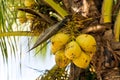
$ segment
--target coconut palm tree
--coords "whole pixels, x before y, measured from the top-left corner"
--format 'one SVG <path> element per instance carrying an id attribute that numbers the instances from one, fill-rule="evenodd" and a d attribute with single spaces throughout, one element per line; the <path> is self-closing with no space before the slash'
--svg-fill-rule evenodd
<path id="1" fill-rule="evenodd" d="M 5 60 L 7 61 L 8 54 L 7 50 L 6 41 L 10 44 L 8 45 L 11 46 L 11 50 L 15 52 L 16 48 L 16 39 L 12 40 L 7 36 L 39 36 L 32 48 L 31 47 L 29 51 L 30 51 L 41 45 L 41 49 L 51 42 L 49 39 L 53 36 L 59 32 L 66 33 L 70 35 L 71 36 L 71 40 L 69 41 L 74 41 L 75 37 L 76 37 L 80 34 L 87 34 L 91 35 L 95 38 L 97 47 L 97 49 L 95 53 L 90 61 L 90 63 L 88 67 L 84 69 L 78 66 L 77 66 L 71 61 L 70 65 L 67 66 L 63 68 L 59 68 L 59 66 L 55 65 L 52 69 L 48 71 L 42 76 L 40 76 L 38 80 L 69 80 L 119 80 L 119 59 L 120 61 L 119 54 L 119 45 L 120 47 L 119 38 L 120 33 L 119 24 L 119 5 L 119 0 L 89 0 L 58 0 L 25 0 L 25 2 L 22 2 L 22 0 L 15 2 L 11 0 L 9 1 L 4 1 L 2 0 L 0 3 L 1 4 L 0 11 L 1 9 L 0 16 L 1 33 L 0 35 L 1 37 L 1 46 L 2 54 Z M 22 27 L 22 29 L 17 27 L 15 32 L 13 26 L 14 22 L 17 25 L 29 24 L 30 26 L 24 31 Z"/>

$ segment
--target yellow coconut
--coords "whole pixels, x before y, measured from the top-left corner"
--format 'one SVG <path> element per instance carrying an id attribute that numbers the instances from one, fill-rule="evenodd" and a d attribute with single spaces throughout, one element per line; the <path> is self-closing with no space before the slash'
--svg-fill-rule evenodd
<path id="1" fill-rule="evenodd" d="M 76 40 L 82 49 L 83 50 L 86 52 L 95 53 L 96 51 L 96 42 L 95 38 L 91 35 L 87 34 L 83 34 L 79 35 L 76 39 Z"/>
<path id="2" fill-rule="evenodd" d="M 18 19 L 21 24 L 27 21 L 26 17 L 26 13 L 22 11 L 18 11 L 17 16 Z"/>
<path id="3" fill-rule="evenodd" d="M 35 0 L 25 0 L 24 3 L 25 6 L 27 7 L 31 7 L 35 5 Z"/>
<path id="4" fill-rule="evenodd" d="M 95 53 L 96 52 L 85 52 L 90 58 L 91 59 L 92 59 Z"/>
<path id="5" fill-rule="evenodd" d="M 65 48 L 65 56 L 71 60 L 78 58 L 81 54 L 81 49 L 76 41 L 72 41 L 68 43 Z"/>
<path id="6" fill-rule="evenodd" d="M 83 52 L 80 54 L 82 55 L 77 58 L 73 60 L 73 63 L 78 67 L 85 69 L 88 67 L 91 59 L 88 55 Z"/>
<path id="7" fill-rule="evenodd" d="M 57 51 L 55 55 L 55 61 L 57 66 L 61 68 L 63 68 L 67 66 L 70 62 L 70 60 L 66 57 L 63 49 L 58 51 Z"/>
<path id="8" fill-rule="evenodd" d="M 52 42 L 51 47 L 52 54 L 53 53 L 55 53 L 60 49 L 68 42 L 69 38 L 70 38 L 68 34 L 62 33 L 58 33 L 51 38 L 51 44 Z"/>

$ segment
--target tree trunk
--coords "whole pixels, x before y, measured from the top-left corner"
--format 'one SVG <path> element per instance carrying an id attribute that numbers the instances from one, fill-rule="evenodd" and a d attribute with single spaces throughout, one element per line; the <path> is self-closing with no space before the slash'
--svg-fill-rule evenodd
<path id="1" fill-rule="evenodd" d="M 71 65 L 70 74 L 69 80 L 120 80 L 119 62 L 120 60 L 120 44 L 119 42 L 115 42 L 114 40 L 113 29 L 110 27 L 114 27 L 109 24 L 105 24 L 103 25 L 109 27 L 109 29 L 94 33 L 95 32 L 91 33 L 87 32 L 84 33 L 88 33 L 94 36 L 97 42 L 97 50 L 95 55 L 94 55 L 90 65 L 91 67 L 88 69 L 84 70 L 77 67 L 72 63 Z M 89 17 L 94 17 L 99 15 L 101 11 L 102 4 L 102 0 L 93 0 L 95 1 L 91 0 L 85 0 L 88 2 L 90 10 L 89 8 L 88 11 L 89 9 L 89 14 L 86 15 Z M 95 21 L 95 24 L 97 24 L 101 23 L 99 21 L 96 23 Z M 117 7 L 119 5 L 118 3 Z M 93 69 L 93 71 L 90 70 Z M 84 3 L 83 6 L 84 8 Z M 117 10 L 119 9 L 114 9 Z M 116 12 L 115 10 L 114 12 Z M 114 24 L 113 22 L 112 24 Z"/>

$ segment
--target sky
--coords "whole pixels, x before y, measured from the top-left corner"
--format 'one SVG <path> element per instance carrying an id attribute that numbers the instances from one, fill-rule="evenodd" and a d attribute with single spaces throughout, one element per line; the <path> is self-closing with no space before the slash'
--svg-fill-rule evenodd
<path id="1" fill-rule="evenodd" d="M 54 56 L 50 54 L 50 47 L 48 44 L 47 55 L 45 59 L 40 58 L 42 57 L 36 56 L 32 53 L 34 53 L 34 50 L 29 53 L 26 51 L 28 51 L 27 49 L 28 43 L 27 45 L 28 41 L 27 41 L 28 39 L 26 37 L 22 37 L 20 43 L 18 44 L 19 46 L 17 53 L 18 54 L 22 54 L 21 55 L 21 59 L 20 56 L 20 55 L 19 56 L 17 55 L 15 59 L 14 56 L 14 55 L 9 51 L 8 64 L 5 64 L 5 62 L 3 62 L 3 58 L 0 50 L 0 80 L 34 80 L 42 73 L 38 71 L 45 70 L 47 69 L 47 70 L 51 69 L 54 64 L 55 64 L 54 57 Z M 9 46 L 8 49 L 8 50 L 10 50 Z M 36 69 L 38 70 L 33 70 Z M 23 51 L 20 51 L 21 50 Z M 32 68 L 34 69 L 31 69 Z"/>

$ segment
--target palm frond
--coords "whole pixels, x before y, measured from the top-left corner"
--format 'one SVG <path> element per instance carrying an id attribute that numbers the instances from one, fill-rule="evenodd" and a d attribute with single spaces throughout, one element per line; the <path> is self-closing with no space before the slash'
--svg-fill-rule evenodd
<path id="1" fill-rule="evenodd" d="M 6 37 L 13 36 L 39 36 L 41 34 L 39 32 L 35 32 L 27 31 L 13 31 L 11 32 L 2 32 L 0 33 L 0 37 L 3 37 L 8 36 Z"/>
<path id="2" fill-rule="evenodd" d="M 17 8 L 20 6 L 24 6 L 23 3 L 23 1 L 21 0 L 16 0 L 18 1 L 12 0 L 1 0 L 0 3 L 0 36 L 1 48 L 0 46 L 2 53 L 2 54 L 4 58 L 7 62 L 8 54 L 8 47 L 12 48 L 10 50 L 12 51 L 9 51 L 15 55 L 17 48 L 17 42 L 15 36 L 31 36 L 38 35 L 38 33 L 26 32 L 19 32 L 25 28 L 26 27 L 20 27 L 20 23 L 19 25 L 16 19 L 17 19 L 17 11 L 18 13 Z M 16 31 L 14 33 L 14 23 L 16 27 L 16 30 L 19 30 L 18 32 Z"/>
<path id="3" fill-rule="evenodd" d="M 0 17 L 1 15 L 0 20 L 0 26 L 1 24 L 0 28 L 0 32 L 5 32 L 12 31 L 12 26 L 13 20 L 12 22 L 11 18 L 13 14 L 11 13 L 9 8 L 7 4 L 9 2 L 6 2 L 2 0 L 1 0 L 0 5 L 0 11 L 1 9 Z M 8 57 L 8 53 L 7 50 L 8 52 L 7 48 L 8 50 L 7 46 L 8 48 L 7 43 L 9 43 L 9 46 L 13 46 L 13 44 L 16 44 L 14 40 L 14 42 L 11 42 L 10 38 L 8 41 L 8 37 L 0 37 L 1 47 L 0 46 L 2 53 L 2 54 L 5 60 L 7 61 Z M 15 51 L 15 50 L 14 46 L 13 48 L 10 49 L 14 51 Z M 11 43 L 11 44 L 10 45 L 10 43 Z"/>
<path id="4" fill-rule="evenodd" d="M 45 71 L 45 73 L 44 74 L 39 76 L 36 80 L 68 80 L 69 75 L 68 72 L 69 72 L 67 68 L 60 68 L 56 65 L 55 65 L 49 70 Z"/>
<path id="5" fill-rule="evenodd" d="M 55 11 L 59 13 L 62 18 L 63 18 L 68 15 L 67 11 L 65 10 L 61 7 L 60 6 L 60 5 L 56 3 L 52 0 L 43 0 L 50 5 Z"/>

